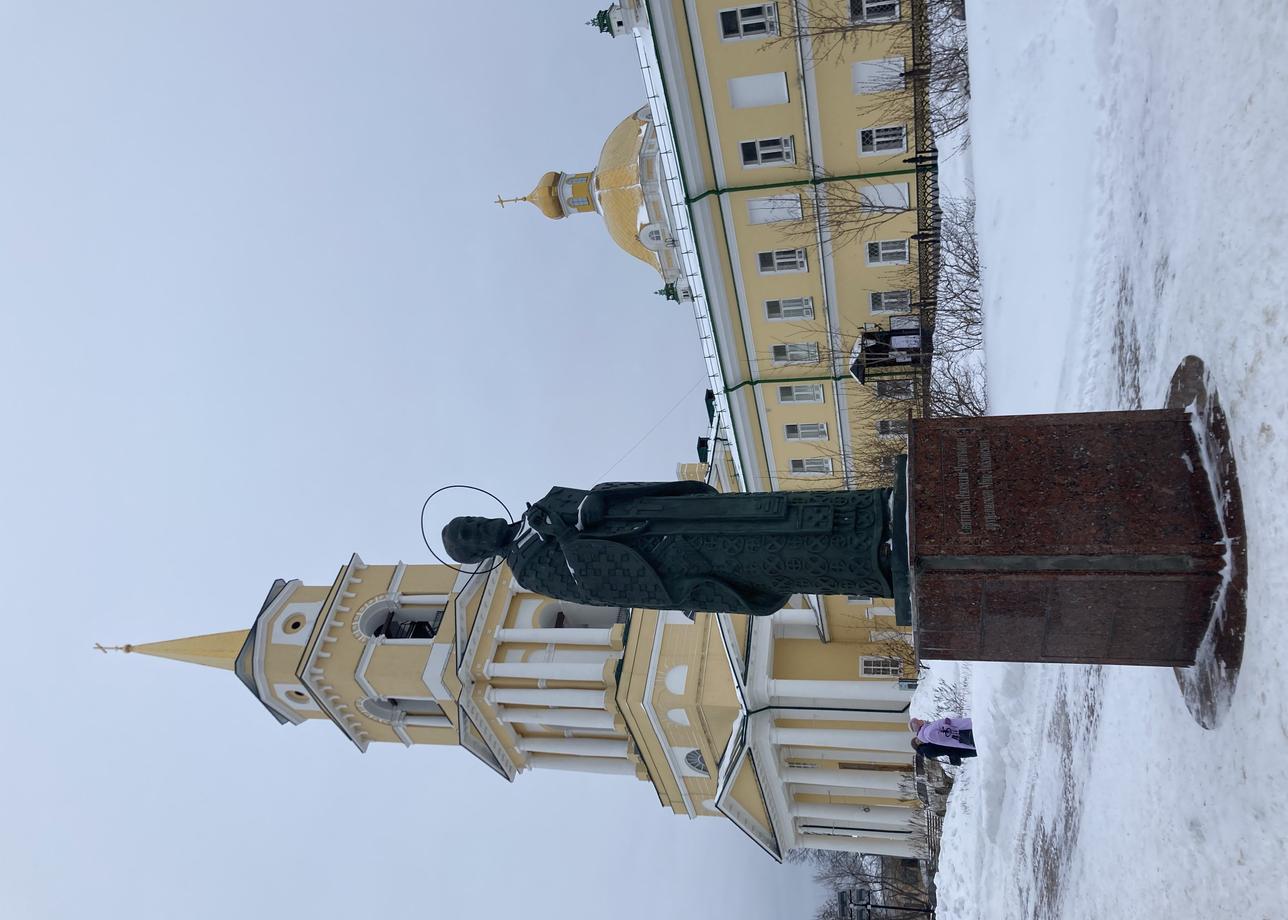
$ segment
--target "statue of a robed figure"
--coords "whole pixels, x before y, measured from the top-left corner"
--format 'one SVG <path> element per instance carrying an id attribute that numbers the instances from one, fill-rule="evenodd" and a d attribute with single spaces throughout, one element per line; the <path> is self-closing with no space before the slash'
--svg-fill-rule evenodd
<path id="1" fill-rule="evenodd" d="M 456 517 L 442 531 L 445 549 L 458 561 L 468 564 L 501 555 L 523 588 L 553 598 L 586 604 L 768 615 L 783 607 L 793 594 L 845 594 L 890 597 L 890 489 L 723 494 L 701 481 L 602 484 L 589 491 L 556 487 L 514 522 L 478 517 Z"/>

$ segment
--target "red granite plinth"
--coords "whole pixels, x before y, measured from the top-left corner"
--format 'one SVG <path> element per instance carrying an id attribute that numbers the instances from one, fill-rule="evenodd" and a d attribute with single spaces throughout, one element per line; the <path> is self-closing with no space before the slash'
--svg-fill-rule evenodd
<path id="1" fill-rule="evenodd" d="M 1222 582 L 1226 550 L 1201 452 L 1186 410 L 1165 410 L 955 419 L 918 419 L 911 424 L 909 472 L 909 541 L 914 623 L 919 655 L 925 658 L 1177 666 L 1193 664 Z"/>

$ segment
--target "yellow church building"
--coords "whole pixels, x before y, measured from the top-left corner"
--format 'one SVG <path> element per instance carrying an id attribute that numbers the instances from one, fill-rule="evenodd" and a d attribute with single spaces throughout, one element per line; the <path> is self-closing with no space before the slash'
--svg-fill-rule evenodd
<path id="1" fill-rule="evenodd" d="M 247 630 L 134 646 L 128 650 L 231 670 L 278 722 L 330 721 L 361 751 L 373 742 L 462 746 L 507 781 L 532 768 L 620 774 L 650 783 L 662 804 L 681 815 L 729 819 L 775 859 L 794 848 L 811 847 L 904 857 L 920 856 L 908 706 L 915 682 L 908 631 L 896 625 L 890 603 L 874 598 L 799 596 L 771 617 L 592 607 L 551 600 L 522 590 L 505 566 L 463 574 L 443 565 L 367 564 L 355 554 L 328 587 L 278 580 Z M 647 101 L 611 130 L 593 170 L 546 173 L 524 199 L 549 219 L 598 214 L 616 244 L 660 273 L 666 295 L 694 311 L 709 377 L 711 420 L 705 462 L 680 466 L 680 478 L 703 478 L 724 492 L 879 485 L 881 469 L 857 460 L 900 438 L 921 383 L 912 375 L 863 384 L 847 373 L 855 339 L 864 330 L 915 322 L 934 289 L 923 251 L 926 194 L 934 192 L 916 152 L 922 111 L 908 73 L 919 66 L 915 3 L 899 0 L 731 5 L 695 0 L 624 0 L 595 16 L 599 29 L 634 43 Z M 817 30 L 793 24 L 794 9 L 852 24 L 854 33 L 822 54 Z"/>
<path id="2" fill-rule="evenodd" d="M 918 368 L 863 382 L 849 372 L 864 332 L 919 329 L 933 311 L 937 271 L 934 148 L 928 130 L 926 9 L 923 0 L 821 0 L 737 5 L 703 0 L 623 0 L 598 13 L 591 24 L 634 45 L 647 101 L 612 130 L 592 172 L 547 172 L 526 199 L 551 219 L 598 212 L 616 244 L 660 273 L 665 295 L 694 310 L 716 410 L 726 424 L 720 432 L 738 488 L 751 491 L 888 485 L 910 412 L 917 413 L 925 385 Z"/>
<path id="3" fill-rule="evenodd" d="M 691 818 L 725 816 L 776 859 L 794 847 L 816 847 L 914 858 L 919 853 L 910 779 L 909 688 L 895 676 L 899 659 L 882 656 L 870 634 L 890 628 L 889 611 L 856 602 L 844 616 L 823 615 L 803 599 L 770 617 L 605 608 L 554 601 L 522 590 L 505 566 L 460 573 L 444 565 L 368 564 L 355 554 L 327 587 L 277 580 L 248 629 L 134 646 L 124 650 L 230 670 L 276 720 L 284 723 L 330 722 L 361 752 L 374 742 L 462 746 L 508 782 L 531 768 L 625 775 L 650 783 L 663 805 Z"/>

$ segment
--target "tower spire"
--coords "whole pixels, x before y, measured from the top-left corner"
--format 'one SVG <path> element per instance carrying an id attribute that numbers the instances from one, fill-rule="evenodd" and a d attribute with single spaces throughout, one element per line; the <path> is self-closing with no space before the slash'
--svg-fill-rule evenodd
<path id="1" fill-rule="evenodd" d="M 93 648 L 104 653 L 111 651 L 120 651 L 124 653 L 136 653 L 182 661 L 233 671 L 235 661 L 248 635 L 248 630 L 230 631 L 138 645 L 128 644 L 116 646 L 105 646 L 97 642 Z"/>

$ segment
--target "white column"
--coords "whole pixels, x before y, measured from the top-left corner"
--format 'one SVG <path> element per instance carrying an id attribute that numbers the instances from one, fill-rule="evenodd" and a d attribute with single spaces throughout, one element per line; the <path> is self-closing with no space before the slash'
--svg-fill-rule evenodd
<path id="1" fill-rule="evenodd" d="M 900 688 L 896 680 L 864 679 L 857 678 L 853 680 L 802 680 L 770 679 L 768 689 L 773 703 L 781 705 L 830 705 L 836 702 L 851 703 L 860 708 L 866 704 L 888 710 L 900 709 L 908 703 L 913 691 Z"/>
<path id="2" fill-rule="evenodd" d="M 909 717 L 908 712 L 888 711 L 869 712 L 846 709 L 807 709 L 783 707 L 775 707 L 774 713 L 776 718 L 785 719 L 834 722 L 839 721 L 857 721 L 895 724 L 906 727 Z M 907 735 L 910 742 L 911 731 Z"/>
<path id="3" fill-rule="evenodd" d="M 608 710 L 608 692 L 604 690 L 561 689 L 555 688 L 487 688 L 486 697 L 490 702 L 535 706 L 562 707 L 595 710 Z"/>
<path id="4" fill-rule="evenodd" d="M 589 773 L 635 775 L 635 766 L 630 760 L 615 758 L 587 757 L 540 753 L 534 753 L 527 756 L 527 763 L 534 768 Z"/>
<path id="5" fill-rule="evenodd" d="M 615 726 L 611 712 L 589 709 L 550 708 L 528 707 L 498 707 L 498 715 L 501 720 L 512 724 L 517 723 L 540 724 L 571 728 L 587 728 L 613 730 Z"/>
<path id="6" fill-rule="evenodd" d="M 410 726 L 448 728 L 453 727 L 450 719 L 445 715 L 408 715 L 403 720 L 403 724 Z"/>
<path id="7" fill-rule="evenodd" d="M 831 834 L 825 833 L 823 828 L 803 828 L 799 838 L 801 847 L 845 851 L 873 855 L 882 855 L 919 858 L 923 855 L 911 840 L 906 840 L 865 835 L 852 836 L 839 833 Z"/>
<path id="8" fill-rule="evenodd" d="M 603 682 L 605 665 L 598 662 L 574 662 L 550 661 L 548 662 L 489 662 L 484 667 L 485 676 L 492 678 L 509 678 L 588 682 Z"/>
<path id="9" fill-rule="evenodd" d="M 784 608 L 772 614 L 772 622 L 787 625 L 803 625 L 816 626 L 816 616 L 812 609 L 805 607 L 803 608 Z"/>
<path id="10" fill-rule="evenodd" d="M 520 736 L 517 740 L 518 747 L 526 752 L 575 755 L 583 757 L 597 757 L 624 758 L 628 756 L 626 740 L 578 737 L 570 738 Z"/>
<path id="11" fill-rule="evenodd" d="M 784 767 L 781 773 L 786 782 L 815 786 L 840 787 L 867 791 L 863 793 L 857 792 L 853 794 L 870 794 L 885 797 L 899 797 L 901 793 L 901 786 L 907 779 L 904 773 L 887 771 L 845 770 L 838 769 Z"/>
<path id="12" fill-rule="evenodd" d="M 870 750 L 900 752 L 911 750 L 909 737 L 905 732 L 862 730 L 808 728 L 787 728 L 772 726 L 770 730 L 770 737 L 776 744 L 843 748 L 857 750 Z"/>
<path id="13" fill-rule="evenodd" d="M 863 762 L 883 764 L 895 764 L 904 766 L 911 772 L 915 755 L 910 746 L 911 733 L 908 734 L 909 746 L 906 752 L 872 751 L 859 751 L 834 748 L 786 747 L 781 750 L 784 758 L 790 760 L 833 760 L 845 762 Z"/>
<path id="14" fill-rule="evenodd" d="M 812 823 L 841 822 L 858 827 L 870 827 L 883 830 L 908 831 L 913 829 L 914 812 L 910 809 L 891 806 L 871 806 L 854 804 L 793 801 L 791 807 L 792 814 L 798 818 L 815 820 L 800 823 Z"/>
<path id="15" fill-rule="evenodd" d="M 522 643 L 609 646 L 613 645 L 613 630 L 609 628 L 579 628 L 501 628 L 496 630 L 495 636 L 498 643 Z"/>

